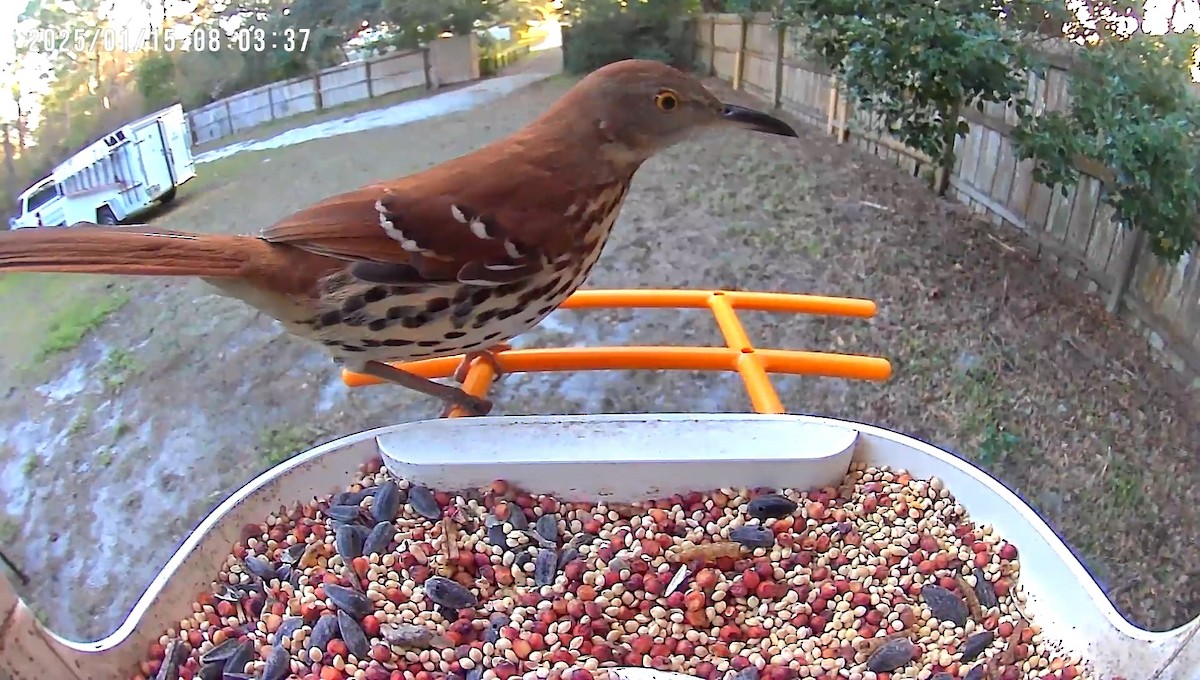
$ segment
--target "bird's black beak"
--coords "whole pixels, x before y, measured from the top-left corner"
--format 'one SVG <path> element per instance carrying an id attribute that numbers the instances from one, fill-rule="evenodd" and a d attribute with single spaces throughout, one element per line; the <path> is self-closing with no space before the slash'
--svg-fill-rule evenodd
<path id="1" fill-rule="evenodd" d="M 798 137 L 794 129 L 780 119 L 760 111 L 727 103 L 723 105 L 722 116 L 726 122 L 745 129 L 788 137 Z"/>

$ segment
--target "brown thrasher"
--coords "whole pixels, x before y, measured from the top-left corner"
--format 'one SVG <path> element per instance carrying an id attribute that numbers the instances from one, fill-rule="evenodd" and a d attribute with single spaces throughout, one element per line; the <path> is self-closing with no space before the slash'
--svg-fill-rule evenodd
<path id="1" fill-rule="evenodd" d="M 488 358 L 509 340 L 535 326 L 582 284 L 601 252 L 638 167 L 651 156 L 702 129 L 723 126 L 796 137 L 793 128 L 768 114 L 721 102 L 698 81 L 680 71 L 654 61 L 628 60 L 609 64 L 584 77 L 542 115 L 516 133 L 423 172 L 332 196 L 282 219 L 255 236 L 184 233 L 147 226 L 32 228 L 0 233 L 0 270 L 195 277 L 279 320 L 291 334 L 319 343 L 343 367 L 413 389 L 482 416 L 491 410 L 491 402 L 465 393 L 461 388 L 427 380 L 384 363 L 466 354 L 462 367 L 475 357 Z"/>

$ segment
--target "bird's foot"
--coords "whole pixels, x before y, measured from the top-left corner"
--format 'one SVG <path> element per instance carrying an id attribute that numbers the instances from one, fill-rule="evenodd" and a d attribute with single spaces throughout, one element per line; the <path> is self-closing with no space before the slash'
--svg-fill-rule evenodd
<path id="1" fill-rule="evenodd" d="M 475 359 L 480 359 L 490 363 L 494 373 L 493 381 L 498 382 L 505 374 L 495 357 L 497 353 L 511 350 L 512 346 L 507 343 L 499 343 L 486 349 L 466 353 L 453 374 L 454 379 L 461 384 L 465 382 L 471 366 Z"/>
<path id="2" fill-rule="evenodd" d="M 391 382 L 439 399 L 447 404 L 441 417 L 447 417 L 454 407 L 461 407 L 470 416 L 479 416 L 488 414 L 494 406 L 490 400 L 469 394 L 461 388 L 432 381 L 378 361 L 367 361 L 358 372 Z"/>
<path id="3" fill-rule="evenodd" d="M 465 411 L 467 416 L 483 416 L 488 414 L 493 407 L 493 403 L 489 400 L 484 398 L 474 396 L 462 391 L 462 397 L 455 397 L 446 401 L 446 404 L 439 417 L 444 418 L 449 418 L 452 414 L 455 408 L 461 408 Z"/>

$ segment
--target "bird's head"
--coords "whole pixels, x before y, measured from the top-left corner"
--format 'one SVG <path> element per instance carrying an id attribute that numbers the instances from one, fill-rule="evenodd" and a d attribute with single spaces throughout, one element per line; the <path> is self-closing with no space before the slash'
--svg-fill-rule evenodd
<path id="1" fill-rule="evenodd" d="M 795 138 L 797 133 L 786 123 L 767 113 L 720 101 L 694 77 L 657 61 L 631 59 L 612 63 L 592 72 L 578 82 L 546 116 L 564 122 L 561 117 L 570 117 L 572 128 L 581 123 L 594 127 L 602 142 L 603 151 L 638 162 L 703 130 L 715 128 L 740 129 Z"/>

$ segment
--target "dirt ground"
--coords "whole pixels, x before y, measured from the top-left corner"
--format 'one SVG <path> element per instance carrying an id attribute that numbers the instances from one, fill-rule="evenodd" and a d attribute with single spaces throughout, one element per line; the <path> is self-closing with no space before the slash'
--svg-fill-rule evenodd
<path id="1" fill-rule="evenodd" d="M 1155 365 L 1143 341 L 1108 319 L 1098 304 L 1024 254 L 1015 236 L 979 223 L 890 166 L 803 126 L 798 142 L 745 134 L 712 134 L 674 149 L 644 165 L 589 287 L 735 288 L 869 297 L 879 302 L 879 316 L 870 321 L 746 314 L 748 329 L 759 346 L 832 350 L 886 356 L 896 371 L 886 384 L 824 379 L 778 379 L 781 396 L 792 411 L 850 418 L 916 435 L 979 462 L 1036 506 L 1080 553 L 1124 612 L 1139 625 L 1165 630 L 1200 614 L 1200 550 L 1193 527 L 1200 526 L 1197 401 L 1171 373 Z M 0 350 L 6 397 L 0 405 L 0 545 L 34 580 L 26 594 L 58 633 L 81 640 L 111 632 L 192 526 L 221 499 L 264 467 L 312 443 L 396 421 L 433 417 L 437 403 L 388 386 L 348 391 L 328 358 L 284 334 L 277 323 L 195 281 L 38 276 L 0 279 L 0 300 L 16 330 Z M 262 153 L 246 153 L 201 168 L 202 176 L 157 223 L 180 229 L 248 233 L 327 194 L 425 168 L 518 128 L 565 91 L 571 82 L 559 76 L 479 110 Z M 748 410 L 747 400 L 733 375 L 605 373 L 508 377 L 496 388 L 497 414 Z M 710 316 L 700 312 L 558 312 L 522 341 L 530 344 L 721 343 Z M 45 332 L 83 329 L 46 357 Z M 107 316 L 79 318 L 81 308 L 113 307 Z"/>

